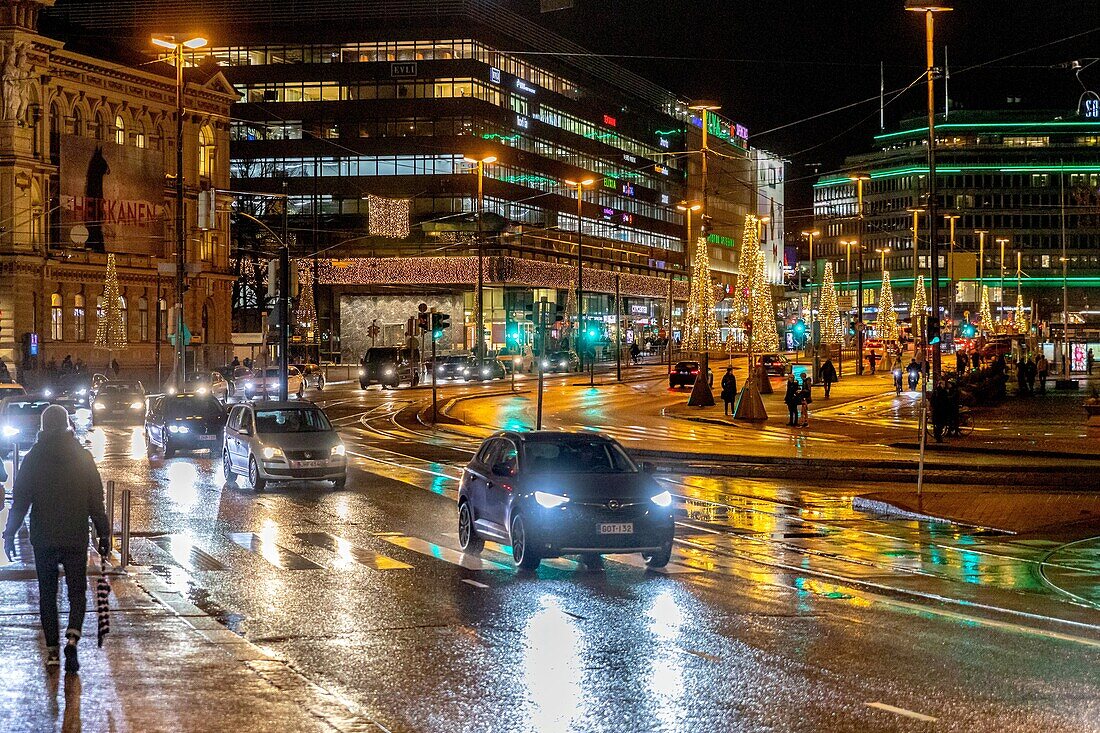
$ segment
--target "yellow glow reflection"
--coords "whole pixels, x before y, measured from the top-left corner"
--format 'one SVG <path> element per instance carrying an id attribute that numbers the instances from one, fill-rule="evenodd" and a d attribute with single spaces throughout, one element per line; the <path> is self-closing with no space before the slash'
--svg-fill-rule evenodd
<path id="1" fill-rule="evenodd" d="M 166 492 L 169 498 L 184 509 L 191 509 L 198 500 L 197 473 L 194 463 L 182 462 L 177 461 L 168 465 L 166 474 L 168 479 Z"/>
<path id="2" fill-rule="evenodd" d="M 649 694 L 654 701 L 657 716 L 661 723 L 660 729 L 675 729 L 677 722 L 677 711 L 685 710 L 689 703 L 684 699 L 685 656 L 680 648 L 685 616 L 672 592 L 666 589 L 655 596 L 646 614 L 650 621 L 649 630 L 659 643 L 654 645 L 650 663 L 650 673 L 646 676 L 649 682 Z"/>
<path id="3" fill-rule="evenodd" d="M 139 428 L 134 428 L 131 433 L 129 458 L 138 460 L 147 458 L 147 453 L 143 429 Z"/>
<path id="4" fill-rule="evenodd" d="M 584 698 L 581 680 L 584 672 L 581 661 L 584 643 L 582 633 L 575 620 L 563 613 L 558 598 L 547 596 L 542 599 L 542 606 L 529 620 L 524 630 L 525 638 L 524 679 L 527 683 L 529 708 L 527 717 L 531 722 L 531 728 L 540 731 L 562 731 L 575 729 L 575 723 L 583 718 L 582 706 Z"/>
<path id="5" fill-rule="evenodd" d="M 93 456 L 98 463 L 104 459 L 106 451 L 106 434 L 100 429 L 98 430 L 90 430 L 85 434 L 86 446 Z"/>
<path id="6" fill-rule="evenodd" d="M 282 567 L 282 559 L 276 544 L 278 533 L 278 526 L 272 519 L 268 518 L 263 521 L 263 525 L 260 531 L 256 533 L 261 542 L 260 550 L 260 554 L 273 565 L 277 567 Z"/>
<path id="7" fill-rule="evenodd" d="M 355 566 L 357 563 L 352 554 L 352 545 L 346 539 L 339 537 L 335 537 L 336 546 L 334 551 L 337 557 L 332 562 L 333 567 L 339 569 L 347 569 Z"/>

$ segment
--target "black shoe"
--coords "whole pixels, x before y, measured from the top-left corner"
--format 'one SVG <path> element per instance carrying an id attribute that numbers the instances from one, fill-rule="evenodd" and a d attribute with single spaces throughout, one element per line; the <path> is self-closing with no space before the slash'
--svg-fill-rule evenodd
<path id="1" fill-rule="evenodd" d="M 77 654 L 77 649 L 75 643 L 66 643 L 64 650 L 65 661 L 64 668 L 67 673 L 75 673 L 79 671 L 80 667 Z"/>
<path id="2" fill-rule="evenodd" d="M 55 646 L 51 647 L 47 647 L 47 651 L 46 666 L 49 668 L 54 668 L 59 666 L 60 664 L 59 648 Z"/>

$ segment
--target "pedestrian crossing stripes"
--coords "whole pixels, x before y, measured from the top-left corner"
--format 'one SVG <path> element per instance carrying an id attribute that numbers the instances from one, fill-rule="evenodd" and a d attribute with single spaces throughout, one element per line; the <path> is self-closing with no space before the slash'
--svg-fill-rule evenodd
<path id="1" fill-rule="evenodd" d="M 230 533 L 229 538 L 232 542 L 249 551 L 258 554 L 275 567 L 286 570 L 308 570 L 321 569 L 321 566 L 255 533 Z"/>
<path id="2" fill-rule="evenodd" d="M 176 564 L 187 570 L 194 571 L 224 571 L 227 567 L 208 553 L 194 545 L 192 538 L 186 535 L 178 534 L 149 537 L 150 542 L 168 554 Z"/>
<path id="3" fill-rule="evenodd" d="M 471 570 L 510 570 L 509 566 L 494 562 L 421 539 L 397 533 L 381 533 L 374 535 L 381 539 L 394 545 L 426 556 L 435 558 Z"/>
<path id="4" fill-rule="evenodd" d="M 336 554 L 337 558 L 333 563 L 336 568 L 346 567 L 352 562 L 377 570 L 411 569 L 413 566 L 358 546 L 341 537 L 322 532 L 298 533 L 295 536 L 307 544 Z"/>

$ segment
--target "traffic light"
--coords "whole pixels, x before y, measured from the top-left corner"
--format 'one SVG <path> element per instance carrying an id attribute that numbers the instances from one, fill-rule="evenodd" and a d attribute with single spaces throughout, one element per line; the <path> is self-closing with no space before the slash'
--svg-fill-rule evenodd
<path id="1" fill-rule="evenodd" d="M 444 330 L 450 327 L 450 318 L 449 314 L 437 313 L 431 313 L 431 328 L 433 340 L 438 340 L 442 338 Z"/>
<path id="2" fill-rule="evenodd" d="M 796 338 L 801 340 L 805 336 L 807 328 L 804 319 L 796 319 L 792 325 L 792 330 Z"/>
<path id="3" fill-rule="evenodd" d="M 423 312 L 425 313 L 418 313 L 417 318 L 417 328 L 419 332 L 423 333 L 430 330 L 429 317 L 429 313 Z"/>
<path id="4" fill-rule="evenodd" d="M 940 343 L 941 337 L 941 326 L 939 318 L 932 316 L 934 317 L 929 317 L 927 325 L 927 341 L 929 345 L 934 345 Z"/>
<path id="5" fill-rule="evenodd" d="M 847 331 L 849 336 L 854 337 L 856 333 L 855 321 L 849 321 L 848 324 Z"/>
<path id="6" fill-rule="evenodd" d="M 960 335 L 964 338 L 973 338 L 976 334 L 976 329 L 974 325 L 968 322 L 963 322 L 960 327 Z"/>

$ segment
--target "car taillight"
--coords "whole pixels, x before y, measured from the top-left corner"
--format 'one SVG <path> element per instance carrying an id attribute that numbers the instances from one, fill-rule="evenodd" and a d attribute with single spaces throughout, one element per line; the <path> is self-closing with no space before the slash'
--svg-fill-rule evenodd
<path id="1" fill-rule="evenodd" d="M 691 370 L 690 373 L 694 375 L 697 374 L 698 374 L 699 370 L 697 369 L 693 370 Z"/>
<path id="2" fill-rule="evenodd" d="M 678 369 L 672 368 L 669 373 L 671 374 L 675 374 L 678 373 L 677 370 Z"/>

